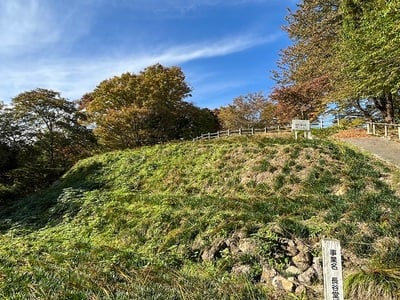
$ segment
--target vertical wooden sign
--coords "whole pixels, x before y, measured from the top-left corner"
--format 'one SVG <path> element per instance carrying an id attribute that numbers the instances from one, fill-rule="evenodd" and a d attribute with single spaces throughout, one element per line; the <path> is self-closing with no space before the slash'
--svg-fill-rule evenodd
<path id="1" fill-rule="evenodd" d="M 342 267 L 340 242 L 337 240 L 327 239 L 323 239 L 322 242 L 323 267 L 324 287 L 324 294 L 325 300 L 344 300 L 343 289 Z"/>

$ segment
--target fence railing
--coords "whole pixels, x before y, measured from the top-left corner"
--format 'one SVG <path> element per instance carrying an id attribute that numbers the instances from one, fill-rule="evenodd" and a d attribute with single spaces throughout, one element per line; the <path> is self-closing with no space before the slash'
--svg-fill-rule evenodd
<path id="1" fill-rule="evenodd" d="M 230 129 L 222 131 L 218 131 L 213 133 L 206 133 L 199 136 L 193 139 L 193 141 L 206 140 L 208 140 L 222 137 L 240 135 L 252 135 L 266 133 L 272 133 L 287 132 L 291 130 L 291 125 L 287 125 L 283 126 L 266 127 L 262 128 L 242 128 L 235 130 L 230 130 Z"/>
<path id="2" fill-rule="evenodd" d="M 367 130 L 367 134 L 376 135 L 382 135 L 386 138 L 396 138 L 400 139 L 400 124 L 396 124 L 390 123 L 392 124 L 386 123 L 380 123 L 368 122 L 366 125 Z"/>

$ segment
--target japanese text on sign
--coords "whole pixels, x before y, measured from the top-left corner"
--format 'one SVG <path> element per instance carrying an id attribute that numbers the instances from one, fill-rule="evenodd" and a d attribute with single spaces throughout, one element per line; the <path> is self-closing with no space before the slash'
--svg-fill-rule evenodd
<path id="1" fill-rule="evenodd" d="M 324 284 L 324 294 L 326 300 L 343 300 L 343 281 L 342 276 L 341 253 L 340 242 L 336 240 L 323 239 L 322 242 L 323 262 Z"/>
<path id="2" fill-rule="evenodd" d="M 309 131 L 310 129 L 310 121 L 308 120 L 292 120 L 292 130 L 299 131 Z"/>

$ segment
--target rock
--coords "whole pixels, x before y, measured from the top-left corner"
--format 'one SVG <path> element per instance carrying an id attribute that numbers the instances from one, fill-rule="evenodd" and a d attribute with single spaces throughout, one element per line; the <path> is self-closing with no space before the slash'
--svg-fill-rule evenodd
<path id="1" fill-rule="evenodd" d="M 312 262 L 312 255 L 308 252 L 300 252 L 300 253 L 293 257 L 292 260 L 295 266 L 303 272 L 305 271 L 311 266 Z"/>
<path id="2" fill-rule="evenodd" d="M 272 283 L 273 286 L 278 289 L 287 291 L 288 292 L 292 292 L 295 290 L 296 286 L 293 282 L 279 275 L 273 278 Z"/>
<path id="3" fill-rule="evenodd" d="M 311 267 L 302 273 L 298 276 L 298 281 L 305 284 L 310 285 L 318 278 L 318 274 L 316 270 L 312 267 Z"/>
<path id="4" fill-rule="evenodd" d="M 236 237 L 232 237 L 228 239 L 225 242 L 227 246 L 228 248 L 229 246 L 230 251 L 234 256 L 239 255 L 240 251 L 240 248 L 239 250 L 238 245 L 239 239 L 235 238 Z"/>
<path id="5" fill-rule="evenodd" d="M 306 253 L 310 251 L 310 247 L 303 242 L 302 240 L 298 239 L 295 240 L 296 247 L 300 253 L 301 252 Z"/>
<path id="6" fill-rule="evenodd" d="M 273 224 L 275 225 L 272 225 L 270 229 L 271 231 L 272 232 L 278 234 L 280 236 L 284 236 L 285 234 L 285 232 L 283 228 L 278 224 Z"/>
<path id="7" fill-rule="evenodd" d="M 243 251 L 239 248 L 239 245 L 242 245 L 241 247 L 246 247 L 241 244 L 245 243 L 246 242 L 241 242 L 242 240 L 246 240 L 247 234 L 244 230 L 240 229 L 242 230 L 238 230 L 233 233 L 230 238 L 226 239 L 225 241 L 227 245 L 230 249 L 230 251 L 232 254 L 233 255 L 239 255 L 241 254 L 239 253 Z"/>
<path id="8" fill-rule="evenodd" d="M 242 229 L 235 231 L 232 235 L 231 237 L 234 239 L 241 240 L 239 239 L 243 239 L 247 237 L 247 233 Z"/>
<path id="9" fill-rule="evenodd" d="M 253 239 L 247 238 L 243 238 L 245 239 L 240 239 L 237 246 L 238 246 L 238 249 L 245 254 L 257 254 L 258 250 L 258 246 L 255 240 Z"/>
<path id="10" fill-rule="evenodd" d="M 251 270 L 251 266 L 249 265 L 234 265 L 232 268 L 231 273 L 235 274 L 236 275 L 245 275 L 250 274 Z"/>
<path id="11" fill-rule="evenodd" d="M 278 272 L 274 269 L 273 268 L 266 264 L 264 264 L 262 270 L 261 279 L 260 277 L 260 282 L 263 283 L 271 284 L 274 277 L 278 275 Z"/>
<path id="12" fill-rule="evenodd" d="M 221 251 L 227 248 L 227 246 L 224 240 L 225 239 L 220 238 L 220 239 L 215 240 L 211 246 L 210 249 L 207 249 L 202 253 L 201 257 L 203 261 L 212 261 L 216 258 L 220 256 Z"/>
<path id="13" fill-rule="evenodd" d="M 317 276 L 318 280 L 322 281 L 323 279 L 323 275 L 322 258 L 320 257 L 314 257 L 313 260 L 313 264 L 312 266 L 317 273 Z"/>
<path id="14" fill-rule="evenodd" d="M 290 266 L 284 271 L 288 274 L 297 276 L 298 275 L 302 273 L 303 272 L 296 267 L 294 266 Z"/>
<path id="15" fill-rule="evenodd" d="M 295 242 L 293 240 L 289 240 L 287 241 L 286 250 L 288 255 L 291 256 L 296 256 L 299 252 L 299 251 L 296 246 Z"/>
<path id="16" fill-rule="evenodd" d="M 306 287 L 302 285 L 299 285 L 295 290 L 295 294 L 300 296 L 305 295 L 306 295 L 307 291 Z"/>

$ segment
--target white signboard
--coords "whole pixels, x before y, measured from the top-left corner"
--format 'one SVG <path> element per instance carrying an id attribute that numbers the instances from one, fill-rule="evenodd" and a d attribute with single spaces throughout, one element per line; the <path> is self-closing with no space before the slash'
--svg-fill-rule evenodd
<path id="1" fill-rule="evenodd" d="M 292 130 L 299 131 L 310 131 L 310 121 L 308 120 L 292 120 Z"/>
<path id="2" fill-rule="evenodd" d="M 323 239 L 322 242 L 323 267 L 324 287 L 324 294 L 325 300 L 344 300 L 343 289 L 342 267 L 341 256 L 341 251 L 340 242 L 337 240 L 327 239 Z"/>

